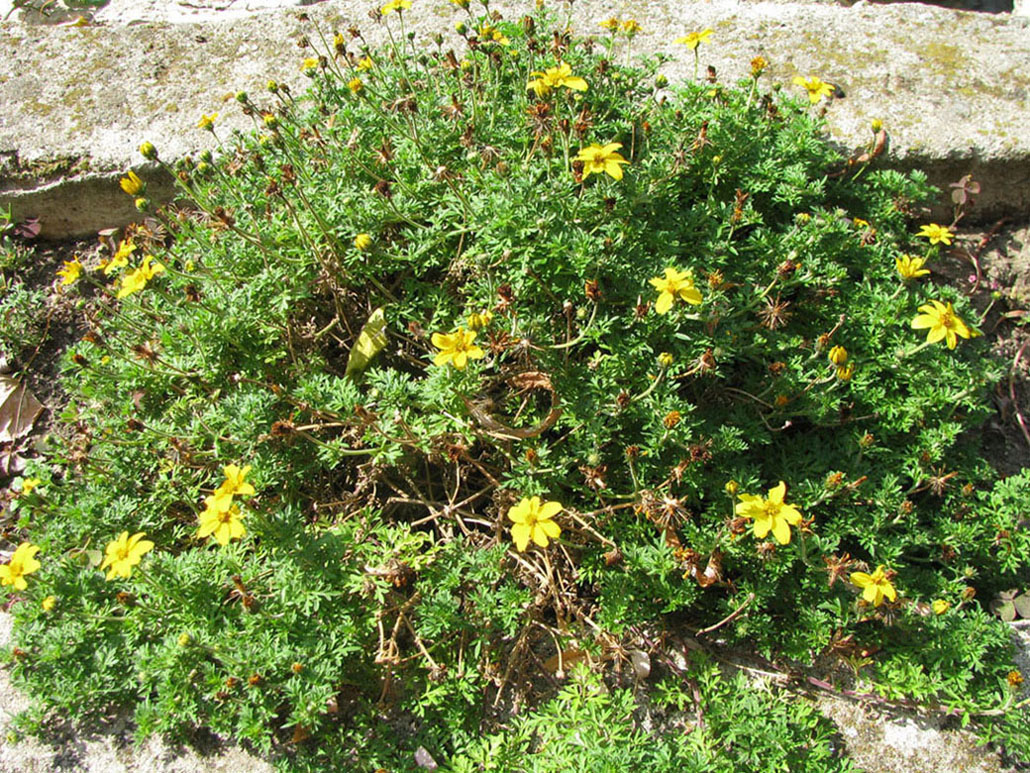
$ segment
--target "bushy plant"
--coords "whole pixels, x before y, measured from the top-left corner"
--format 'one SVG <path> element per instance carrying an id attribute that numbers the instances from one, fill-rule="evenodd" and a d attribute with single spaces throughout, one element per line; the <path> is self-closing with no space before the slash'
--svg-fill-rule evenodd
<path id="1" fill-rule="evenodd" d="M 888 698 L 907 696 L 989 716 L 1003 738 L 1015 722 L 1004 631 L 979 605 L 1026 568 L 1027 532 L 1019 522 L 1025 474 L 992 489 L 990 470 L 962 435 L 988 415 L 986 391 L 998 374 L 977 334 L 977 313 L 956 289 L 922 278 L 951 231 L 912 223 L 931 192 L 924 178 L 847 162 L 824 140 L 815 87 L 802 98 L 764 84 L 762 61 L 738 87 L 708 82 L 666 83 L 660 55 L 629 67 L 630 26 L 601 41 L 575 38 L 546 10 L 512 23 L 491 15 L 462 20 L 463 53 L 411 44 L 403 29 L 404 1 L 381 10 L 394 44 L 371 51 L 357 30 L 338 34 L 303 65 L 312 87 L 302 98 L 271 82 L 265 95 L 236 95 L 255 132 L 222 137 L 222 152 L 174 164 L 184 199 L 155 210 L 135 173 L 121 183 L 147 217 L 81 278 L 100 293 L 89 333 L 66 357 L 64 431 L 21 504 L 25 539 L 42 548 L 16 611 L 15 675 L 49 708 L 81 714 L 132 704 L 140 734 L 206 727 L 270 750 L 277 741 L 325 763 L 404 767 L 420 745 L 441 760 L 482 753 L 475 739 L 514 707 L 540 697 L 572 660 L 613 661 L 641 630 L 717 631 L 721 646 L 745 646 L 779 662 L 809 663 L 822 652 L 844 660 Z M 623 694 L 610 699 L 621 717 L 631 704 Z M 144 142 L 142 155 L 162 165 L 158 149 Z"/>

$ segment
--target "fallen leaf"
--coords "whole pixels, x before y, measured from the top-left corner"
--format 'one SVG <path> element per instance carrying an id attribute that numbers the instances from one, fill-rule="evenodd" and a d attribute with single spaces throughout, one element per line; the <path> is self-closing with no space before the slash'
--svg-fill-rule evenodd
<path id="1" fill-rule="evenodd" d="M 561 652 L 560 664 L 563 671 L 568 672 L 571 667 L 578 663 L 585 661 L 589 661 L 589 653 L 581 649 L 569 649 Z M 559 655 L 556 654 L 545 661 L 543 665 L 546 670 L 552 673 L 557 673 L 559 669 Z"/>
<path id="2" fill-rule="evenodd" d="M 0 443 L 12 442 L 25 435 L 30 431 L 35 420 L 44 408 L 20 380 L 0 375 Z"/>

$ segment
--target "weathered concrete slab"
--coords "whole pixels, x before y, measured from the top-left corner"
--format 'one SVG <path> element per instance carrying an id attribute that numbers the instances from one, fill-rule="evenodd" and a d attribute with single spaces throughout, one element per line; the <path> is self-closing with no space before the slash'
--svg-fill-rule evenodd
<path id="1" fill-rule="evenodd" d="M 8 20 L 0 26 L 0 206 L 11 205 L 17 215 L 41 215 L 47 237 L 86 235 L 134 215 L 117 186 L 117 176 L 142 162 L 135 150 L 143 139 L 154 143 L 166 159 L 213 145 L 213 137 L 195 127 L 201 113 L 220 112 L 219 133 L 252 125 L 229 96 L 241 88 L 257 95 L 270 77 L 300 90 L 307 84 L 299 68 L 304 38 L 358 24 L 371 42 L 382 41 L 386 32 L 367 17 L 374 4 L 361 0 L 335 0 L 226 20 L 180 23 L 148 21 L 145 7 L 125 22 L 113 0 L 88 26 L 34 26 Z M 714 64 L 724 82 L 746 76 L 751 58 L 760 54 L 770 62 L 770 77 L 788 87 L 794 75 L 816 75 L 839 86 L 845 95 L 828 108 L 831 136 L 846 147 L 866 143 L 872 118 L 882 119 L 892 136 L 889 163 L 902 167 L 922 166 L 942 186 L 969 172 L 982 182 L 979 217 L 1030 217 L 1030 67 L 1030 20 L 1008 14 L 973 14 L 917 4 L 839 6 L 823 3 L 655 0 L 577 0 L 572 7 L 572 26 L 581 33 L 603 33 L 597 22 L 614 15 L 637 18 L 644 30 L 634 42 L 634 52 L 668 51 L 679 58 L 667 70 L 670 78 L 691 76 L 694 61 L 689 51 L 672 43 L 675 37 L 711 26 L 716 32 L 700 49 L 701 65 Z M 461 42 L 450 31 L 460 12 L 446 0 L 416 0 L 405 21 L 423 39 L 442 31 L 456 48 Z M 529 0 L 491 3 L 507 17 L 516 18 L 533 4 Z M 297 0 L 250 0 L 257 3 L 297 6 Z"/>

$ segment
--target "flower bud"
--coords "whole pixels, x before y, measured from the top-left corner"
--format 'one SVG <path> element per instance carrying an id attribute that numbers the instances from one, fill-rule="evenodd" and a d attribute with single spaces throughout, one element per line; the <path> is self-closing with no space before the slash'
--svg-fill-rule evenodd
<path id="1" fill-rule="evenodd" d="M 736 494 L 739 489 L 739 483 L 731 479 L 725 484 L 724 489 L 726 493 L 732 496 Z"/>
<path id="2" fill-rule="evenodd" d="M 157 150 L 153 144 L 149 142 L 143 142 L 139 147 L 140 154 L 147 160 L 157 160 L 158 156 Z"/>
<path id="3" fill-rule="evenodd" d="M 838 345 L 831 348 L 828 354 L 828 358 L 831 363 L 839 366 L 844 364 L 848 358 L 848 354 L 845 348 Z"/>
<path id="4" fill-rule="evenodd" d="M 192 641 L 192 638 L 189 633 L 183 633 L 179 635 L 177 641 L 179 646 L 184 648 L 190 645 Z"/>
<path id="5" fill-rule="evenodd" d="M 658 355 L 657 359 L 659 364 L 663 367 L 667 368 L 671 366 L 674 362 L 674 358 L 672 354 L 668 352 L 663 352 Z"/>
<path id="6" fill-rule="evenodd" d="M 373 242 L 372 237 L 367 233 L 359 233 L 354 240 L 354 247 L 360 251 L 365 251 L 369 249 Z"/>
<path id="7" fill-rule="evenodd" d="M 663 74 L 659 74 L 655 80 L 655 88 L 661 89 L 667 87 L 669 82 L 667 77 Z"/>

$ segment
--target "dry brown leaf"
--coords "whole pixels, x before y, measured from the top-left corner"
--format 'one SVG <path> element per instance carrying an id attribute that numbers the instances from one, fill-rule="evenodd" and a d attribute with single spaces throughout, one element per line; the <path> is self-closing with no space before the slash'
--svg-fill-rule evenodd
<path id="1" fill-rule="evenodd" d="M 34 422 L 44 408 L 21 381 L 7 376 L 0 375 L 0 443 L 12 442 L 30 432 Z"/>
<path id="2" fill-rule="evenodd" d="M 560 664 L 562 669 L 567 673 L 571 667 L 578 663 L 586 661 L 589 662 L 589 653 L 581 649 L 574 648 L 565 650 L 561 654 Z M 546 670 L 552 673 L 557 673 L 559 669 L 559 655 L 556 654 L 545 661 L 543 665 Z"/>

